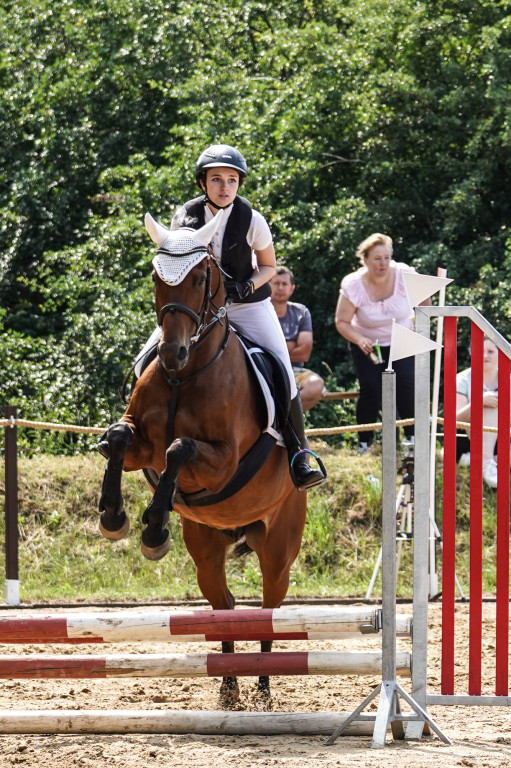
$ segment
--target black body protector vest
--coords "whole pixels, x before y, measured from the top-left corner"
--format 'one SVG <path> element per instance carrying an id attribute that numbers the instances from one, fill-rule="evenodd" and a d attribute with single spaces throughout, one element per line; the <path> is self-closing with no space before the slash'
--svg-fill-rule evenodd
<path id="1" fill-rule="evenodd" d="M 222 243 L 221 264 L 222 269 L 230 276 L 227 280 L 242 282 L 251 278 L 253 272 L 252 257 L 252 248 L 247 242 L 247 235 L 252 219 L 252 208 L 247 199 L 237 195 L 233 202 L 231 212 L 227 222 Z M 180 227 L 201 228 L 205 223 L 205 196 L 201 196 L 185 203 L 175 214 L 173 219 Z M 256 290 L 245 299 L 233 303 L 249 303 L 263 300 L 271 295 L 271 288 L 268 282 Z"/>

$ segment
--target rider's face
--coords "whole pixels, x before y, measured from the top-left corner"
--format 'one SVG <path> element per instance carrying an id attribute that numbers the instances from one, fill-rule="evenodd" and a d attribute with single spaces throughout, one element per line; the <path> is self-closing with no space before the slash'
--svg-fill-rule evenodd
<path id="1" fill-rule="evenodd" d="M 207 192 L 208 198 L 216 205 L 222 208 L 231 204 L 235 199 L 239 186 L 239 175 L 236 170 L 225 167 L 207 169 L 206 176 L 206 182 L 202 184 L 203 190 Z"/>

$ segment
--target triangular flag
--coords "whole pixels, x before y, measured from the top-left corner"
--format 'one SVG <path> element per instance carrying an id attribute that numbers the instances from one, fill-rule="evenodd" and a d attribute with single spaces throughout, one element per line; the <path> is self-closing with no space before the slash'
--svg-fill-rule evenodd
<path id="1" fill-rule="evenodd" d="M 393 319 L 391 338 L 389 361 L 387 370 L 392 370 L 392 362 L 404 358 L 431 351 L 442 348 L 442 345 L 434 341 L 412 331 L 398 324 Z"/>
<path id="2" fill-rule="evenodd" d="M 454 280 L 451 278 L 438 277 L 403 271 L 402 274 L 409 305 L 411 309 L 419 305 L 425 300 L 433 295 Z"/>

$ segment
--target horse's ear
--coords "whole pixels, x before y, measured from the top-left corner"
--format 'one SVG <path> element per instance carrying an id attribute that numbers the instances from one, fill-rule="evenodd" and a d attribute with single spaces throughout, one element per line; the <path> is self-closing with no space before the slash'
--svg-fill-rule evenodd
<path id="1" fill-rule="evenodd" d="M 144 221 L 147 230 L 151 238 L 158 247 L 168 238 L 169 234 L 169 230 L 165 227 L 154 220 L 152 216 L 146 212 Z"/>
<path id="2" fill-rule="evenodd" d="M 223 218 L 224 214 L 224 210 L 220 209 L 212 219 L 212 220 L 199 229 L 194 234 L 194 238 L 205 245 L 209 245 Z"/>

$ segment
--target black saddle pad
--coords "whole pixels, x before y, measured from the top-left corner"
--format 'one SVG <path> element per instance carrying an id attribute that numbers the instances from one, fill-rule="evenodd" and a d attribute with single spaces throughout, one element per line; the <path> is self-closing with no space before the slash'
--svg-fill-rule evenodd
<path id="1" fill-rule="evenodd" d="M 284 364 L 278 356 L 272 351 L 245 337 L 237 331 L 236 332 L 245 347 L 250 350 L 259 349 L 260 352 L 251 352 L 251 358 L 259 371 L 268 385 L 275 404 L 275 412 L 276 414 L 274 428 L 281 432 L 283 431 L 288 417 L 291 397 L 289 378 Z"/>

